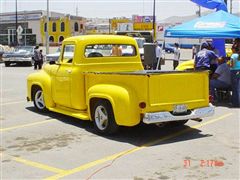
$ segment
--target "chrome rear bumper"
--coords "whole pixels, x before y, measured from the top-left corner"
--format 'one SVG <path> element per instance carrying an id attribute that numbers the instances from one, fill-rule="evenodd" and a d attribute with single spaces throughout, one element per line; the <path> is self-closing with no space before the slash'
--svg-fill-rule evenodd
<path id="1" fill-rule="evenodd" d="M 176 121 L 192 119 L 201 118 L 211 116 L 214 114 L 214 110 L 215 108 L 210 103 L 209 107 L 200 108 L 193 110 L 190 114 L 186 115 L 174 115 L 169 112 L 161 112 L 149 113 L 145 113 L 143 118 L 143 122 L 147 124 L 156 123 L 167 122 L 172 121 Z"/>

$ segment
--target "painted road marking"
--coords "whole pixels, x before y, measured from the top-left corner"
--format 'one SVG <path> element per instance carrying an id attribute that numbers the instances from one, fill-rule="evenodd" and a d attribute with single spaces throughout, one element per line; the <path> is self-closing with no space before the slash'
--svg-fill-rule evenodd
<path id="1" fill-rule="evenodd" d="M 28 101 L 25 100 L 23 100 L 21 101 L 8 102 L 4 103 L 2 101 L 1 106 L 9 105 L 22 103 L 26 103 Z"/>
<path id="2" fill-rule="evenodd" d="M 14 91 L 16 89 L 2 89 L 1 91 L 0 89 L 0 93 L 11 91 Z"/>
<path id="3" fill-rule="evenodd" d="M 51 120 L 46 120 L 39 122 L 32 123 L 20 125 L 7 128 L 2 128 L 1 127 L 0 132 L 12 130 L 26 127 L 30 127 L 33 126 L 47 123 L 57 121 L 56 119 L 49 119 Z"/>
<path id="4" fill-rule="evenodd" d="M 56 173 L 64 173 L 65 171 L 65 170 L 53 167 L 43 164 L 35 162 L 29 160 L 23 159 L 19 157 L 12 157 L 12 160 L 16 161 L 17 162 L 18 162 L 34 167 L 45 170 Z"/>
<path id="5" fill-rule="evenodd" d="M 145 144 L 140 147 L 131 148 L 131 149 L 109 156 L 103 158 L 80 166 L 72 169 L 71 170 L 67 170 L 61 173 L 46 178 L 46 180 L 53 180 L 61 178 L 90 168 L 104 163 L 108 161 L 117 159 L 118 158 L 132 153 L 140 150 L 147 147 L 154 145 L 163 141 L 168 140 L 191 131 L 194 129 L 199 128 L 218 121 L 230 116 L 234 114 L 233 113 L 229 113 L 225 115 L 219 117 L 197 125 L 191 126 L 191 127 L 173 134 Z"/>

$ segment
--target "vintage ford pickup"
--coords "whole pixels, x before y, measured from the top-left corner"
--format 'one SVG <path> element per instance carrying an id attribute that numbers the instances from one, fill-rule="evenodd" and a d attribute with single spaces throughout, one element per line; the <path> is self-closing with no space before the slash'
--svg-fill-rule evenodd
<path id="1" fill-rule="evenodd" d="M 116 132 L 119 126 L 134 126 L 142 122 L 149 124 L 153 123 L 158 124 L 166 123 L 166 122 L 180 125 L 185 123 L 190 119 L 197 119 L 213 115 L 214 111 L 214 107 L 209 104 L 209 92 L 208 71 L 147 71 L 143 69 L 142 63 L 136 41 L 131 37 L 112 35 L 88 35 L 84 36 L 71 37 L 64 40 L 60 57 L 57 62 L 46 64 L 42 70 L 29 75 L 27 79 L 27 101 L 34 101 L 34 105 L 38 111 L 44 111 L 48 110 L 64 114 L 84 120 L 92 120 L 96 129 L 101 134 L 110 134 Z M 72 56 L 68 55 L 71 48 Z M 69 50 L 65 54 L 65 49 Z"/>

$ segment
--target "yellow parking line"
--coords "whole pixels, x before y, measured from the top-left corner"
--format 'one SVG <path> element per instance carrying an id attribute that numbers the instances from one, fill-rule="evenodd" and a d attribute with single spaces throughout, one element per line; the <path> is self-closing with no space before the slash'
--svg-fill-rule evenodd
<path id="1" fill-rule="evenodd" d="M 2 106 L 9 105 L 23 103 L 28 101 L 25 100 L 21 100 L 23 101 L 17 101 L 11 102 L 1 103 L 0 105 Z"/>
<path id="2" fill-rule="evenodd" d="M 24 159 L 17 157 L 12 157 L 13 160 L 17 162 L 18 162 L 34 167 L 38 168 L 52 172 L 57 173 L 64 173 L 65 171 L 65 170 L 53 167 L 39 163 Z"/>
<path id="3" fill-rule="evenodd" d="M 1 127 L 0 132 L 12 130 L 21 128 L 33 126 L 47 123 L 57 121 L 56 119 L 49 119 L 51 120 L 46 120 L 39 122 L 32 123 L 20 125 L 7 128 L 2 128 Z"/>
<path id="4" fill-rule="evenodd" d="M 132 148 L 128 150 L 109 156 L 103 158 L 80 166 L 76 168 L 70 169 L 72 170 L 67 170 L 61 173 L 46 178 L 46 180 L 53 180 L 57 179 L 73 174 L 90 168 L 106 162 L 112 160 L 114 160 L 122 156 L 138 151 L 142 149 L 153 145 L 172 138 L 176 137 L 185 133 L 188 132 L 192 131 L 193 129 L 202 127 L 208 124 L 211 124 L 218 121 L 223 119 L 232 115 L 234 113 L 229 113 L 227 114 L 214 119 L 208 121 L 194 126 L 192 126 L 189 128 L 178 132 L 173 134 L 145 144 L 143 146 L 139 147 Z"/>

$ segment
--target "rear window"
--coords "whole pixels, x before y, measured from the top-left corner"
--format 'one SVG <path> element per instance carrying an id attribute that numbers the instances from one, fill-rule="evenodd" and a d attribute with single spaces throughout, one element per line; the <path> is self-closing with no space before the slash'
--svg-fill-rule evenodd
<path id="1" fill-rule="evenodd" d="M 119 57 L 130 56 L 136 56 L 136 50 L 135 46 L 126 44 L 95 44 L 91 45 L 87 45 L 85 49 L 85 57 L 89 58 L 100 57 L 110 57 L 115 56 Z"/>

